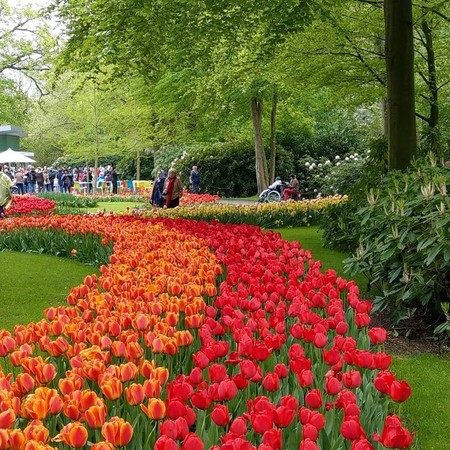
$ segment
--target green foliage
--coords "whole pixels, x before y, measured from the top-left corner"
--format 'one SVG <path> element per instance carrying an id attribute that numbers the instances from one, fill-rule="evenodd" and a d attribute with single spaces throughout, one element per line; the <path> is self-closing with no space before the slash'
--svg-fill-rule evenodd
<path id="1" fill-rule="evenodd" d="M 105 244 L 102 243 L 102 236 L 91 234 L 69 234 L 64 230 L 50 230 L 34 228 L 20 228 L 0 233 L 0 250 L 7 250 L 21 252 L 30 252 L 45 253 L 63 257 L 71 257 L 72 250 L 76 250 L 76 259 L 80 262 L 97 266 L 109 263 L 109 258 L 112 253 L 112 242 Z"/>
<path id="2" fill-rule="evenodd" d="M 343 251 L 353 251 L 357 247 L 359 235 L 359 224 L 355 219 L 355 215 L 358 209 L 358 205 L 356 202 L 348 201 L 329 206 L 324 212 L 322 216 L 320 225 L 323 230 L 323 241 L 325 246 Z"/>
<path id="3" fill-rule="evenodd" d="M 137 176 L 136 155 L 128 153 L 121 159 L 119 161 L 116 166 L 117 171 L 121 180 L 136 180 Z M 140 156 L 140 180 L 149 180 L 154 178 L 154 159 L 153 154 L 149 154 L 142 152 Z"/>
<path id="4" fill-rule="evenodd" d="M 98 201 L 95 197 L 89 196 L 78 196 L 67 193 L 55 192 L 44 192 L 36 194 L 38 197 L 50 199 L 56 203 L 55 213 L 59 214 L 63 214 L 76 213 L 80 210 L 96 206 Z"/>
<path id="5" fill-rule="evenodd" d="M 377 188 L 387 171 L 387 145 L 385 139 L 381 137 L 371 142 L 366 158 L 350 159 L 339 165 L 330 165 L 329 173 L 323 177 L 323 184 L 322 189 L 326 192 L 331 190 L 331 186 L 339 192 L 348 195 L 349 202 L 332 205 L 323 213 L 320 226 L 324 231 L 323 238 L 325 246 L 346 251 L 354 251 L 357 247 L 359 239 L 360 219 L 356 216 L 357 210 L 367 204 L 367 192 L 372 188 Z"/>
<path id="6" fill-rule="evenodd" d="M 388 307 L 397 322 L 414 312 L 419 313 L 426 311 L 435 316 L 439 313 L 442 301 L 450 297 L 450 200 L 447 193 L 450 188 L 450 172 L 447 167 L 438 164 L 431 158 L 427 161 L 417 161 L 407 173 L 392 172 L 377 191 L 372 191 L 369 196 L 369 204 L 358 211 L 358 217 L 360 221 L 359 240 L 359 247 L 354 256 L 346 261 L 347 267 L 351 274 L 364 273 L 381 294 L 373 300 L 375 308 L 383 310 Z"/>

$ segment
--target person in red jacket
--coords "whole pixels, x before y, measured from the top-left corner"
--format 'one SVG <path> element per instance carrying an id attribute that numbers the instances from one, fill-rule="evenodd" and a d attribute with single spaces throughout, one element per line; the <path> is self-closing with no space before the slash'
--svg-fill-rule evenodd
<path id="1" fill-rule="evenodd" d="M 168 170 L 168 175 L 165 182 L 163 195 L 166 194 L 166 200 L 165 207 L 169 208 L 173 208 L 178 206 L 183 193 L 183 186 L 181 180 L 177 175 L 176 169 L 172 168 Z"/>
<path id="2" fill-rule="evenodd" d="M 284 200 L 288 200 L 291 196 L 297 196 L 300 194 L 299 190 L 300 188 L 298 178 L 297 180 L 296 175 L 292 174 L 291 176 L 290 174 L 290 181 L 285 189 L 284 188 L 283 194 Z"/>

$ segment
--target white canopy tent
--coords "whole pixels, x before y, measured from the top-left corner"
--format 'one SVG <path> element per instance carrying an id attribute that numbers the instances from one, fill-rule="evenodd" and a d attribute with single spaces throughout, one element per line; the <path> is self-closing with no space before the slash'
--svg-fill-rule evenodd
<path id="1" fill-rule="evenodd" d="M 10 148 L 0 153 L 0 163 L 33 163 L 36 161 L 31 158 L 28 157 L 20 152 L 15 151 Z"/>

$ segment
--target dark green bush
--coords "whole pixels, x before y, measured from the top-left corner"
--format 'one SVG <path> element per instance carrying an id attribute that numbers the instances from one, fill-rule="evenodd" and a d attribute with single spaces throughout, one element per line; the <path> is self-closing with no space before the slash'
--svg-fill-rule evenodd
<path id="1" fill-rule="evenodd" d="M 189 185 L 189 174 L 193 165 L 197 165 L 200 173 L 200 191 L 212 194 L 217 194 L 224 197 L 246 197 L 255 195 L 257 191 L 255 171 L 255 153 L 253 143 L 249 141 L 236 141 L 232 142 L 223 142 L 192 147 L 186 147 L 174 158 L 170 164 L 166 163 L 169 168 L 173 163 L 186 187 Z M 286 180 L 293 169 L 293 159 L 291 154 L 285 151 L 282 147 L 277 147 L 276 174 Z M 163 160 L 158 159 L 158 164 Z"/>
<path id="2" fill-rule="evenodd" d="M 374 299 L 375 309 L 383 310 L 388 307 L 393 319 L 397 322 L 415 312 L 420 313 L 426 312 L 431 315 L 438 315 L 441 310 L 440 304 L 450 297 L 450 200 L 448 194 L 450 190 L 450 169 L 429 158 L 428 162 L 418 161 L 407 173 L 391 172 L 377 191 L 373 191 L 369 196 L 369 204 L 360 209 L 357 214 L 360 223 L 359 236 L 359 246 L 354 256 L 345 261 L 347 269 L 352 276 L 358 273 L 364 273 L 381 294 Z"/>
<path id="3" fill-rule="evenodd" d="M 320 225 L 323 230 L 323 241 L 325 246 L 343 251 L 350 252 L 357 248 L 359 237 L 359 221 L 356 217 L 358 206 L 357 202 L 349 201 L 331 205 L 323 211 L 320 221 Z"/>

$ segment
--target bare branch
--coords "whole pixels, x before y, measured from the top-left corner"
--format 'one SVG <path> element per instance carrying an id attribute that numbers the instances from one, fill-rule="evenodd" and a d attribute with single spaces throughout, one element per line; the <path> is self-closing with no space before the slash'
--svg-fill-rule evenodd
<path id="1" fill-rule="evenodd" d="M 430 119 L 424 116 L 417 112 L 416 111 L 415 115 L 422 120 L 428 123 L 429 125 L 430 123 Z"/>

